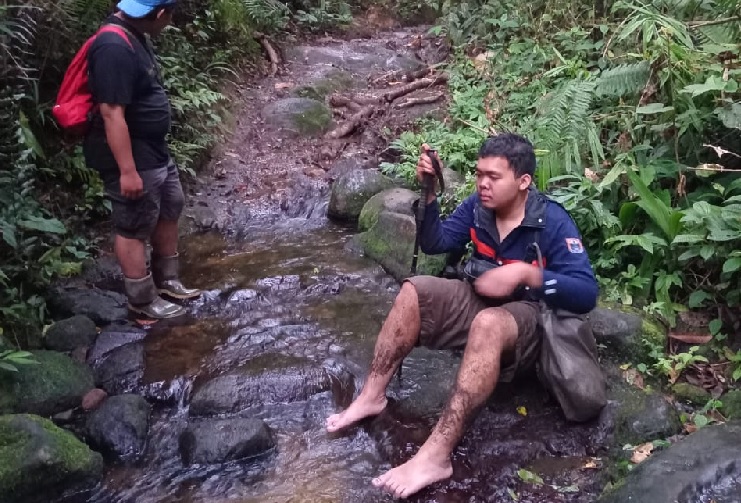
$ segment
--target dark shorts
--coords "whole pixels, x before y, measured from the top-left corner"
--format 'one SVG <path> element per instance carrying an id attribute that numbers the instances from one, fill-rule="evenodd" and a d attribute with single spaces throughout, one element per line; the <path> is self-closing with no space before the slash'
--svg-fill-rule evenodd
<path id="1" fill-rule="evenodd" d="M 143 195 L 137 199 L 128 199 L 121 194 L 119 177 L 112 177 L 104 179 L 106 195 L 111 201 L 112 207 L 112 220 L 115 234 L 131 239 L 148 240 L 152 234 L 159 220 L 178 221 L 184 205 L 184 197 L 177 166 L 171 162 L 167 167 L 139 172 L 143 182 Z"/>
<path id="2" fill-rule="evenodd" d="M 500 380 L 506 382 L 511 381 L 514 376 L 533 369 L 538 358 L 542 336 L 540 309 L 538 302 L 522 301 L 501 303 L 478 296 L 468 282 L 431 276 L 416 276 L 406 279 L 414 286 L 418 296 L 421 320 L 420 345 L 433 349 L 463 349 L 467 343 L 469 330 L 474 319 L 479 312 L 487 308 L 498 307 L 507 311 L 513 316 L 518 328 L 518 333 L 515 349 L 502 355 Z"/>

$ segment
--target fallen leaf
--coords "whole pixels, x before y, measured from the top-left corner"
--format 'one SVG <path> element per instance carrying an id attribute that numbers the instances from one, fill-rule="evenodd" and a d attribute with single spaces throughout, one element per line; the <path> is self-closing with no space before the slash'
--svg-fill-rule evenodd
<path id="1" fill-rule="evenodd" d="M 276 89 L 274 90 L 279 90 L 288 89 L 294 86 L 294 84 L 289 82 L 280 82 L 275 84 L 274 88 Z"/>
<path id="2" fill-rule="evenodd" d="M 141 319 L 136 319 L 136 321 L 139 325 L 144 326 L 149 326 L 154 324 L 157 323 L 157 320 Z"/>
<path id="3" fill-rule="evenodd" d="M 515 491 L 510 488 L 507 488 L 508 493 L 511 498 L 515 501 L 519 501 L 519 497 Z"/>
<path id="4" fill-rule="evenodd" d="M 712 335 L 708 334 L 694 334 L 686 333 L 678 334 L 669 332 L 669 337 L 675 340 L 688 344 L 705 344 L 712 340 Z"/>
<path id="5" fill-rule="evenodd" d="M 523 406 L 521 406 L 516 409 L 519 414 L 523 416 L 527 416 L 527 411 L 525 407 Z"/>
<path id="6" fill-rule="evenodd" d="M 579 492 L 579 488 L 577 485 L 573 484 L 571 485 L 563 487 L 553 486 L 552 486 L 554 489 L 561 493 L 574 493 Z"/>
<path id="7" fill-rule="evenodd" d="M 630 363 L 627 363 L 620 365 L 619 368 L 624 371 L 629 369 L 631 366 L 631 364 Z"/>
<path id="8" fill-rule="evenodd" d="M 695 433 L 697 430 L 697 426 L 694 424 L 688 422 L 684 424 L 684 431 L 688 433 L 689 434 Z"/>
<path id="9" fill-rule="evenodd" d="M 630 461 L 635 464 L 639 464 L 649 457 L 654 449 L 654 446 L 652 442 L 647 442 L 636 447 L 633 452 Z"/>
<path id="10" fill-rule="evenodd" d="M 519 477 L 523 482 L 530 483 L 537 485 L 541 485 L 544 483 L 542 478 L 538 475 L 525 469 L 521 469 L 517 472 Z"/>
<path id="11" fill-rule="evenodd" d="M 629 369 L 623 372 L 623 376 L 626 382 L 631 385 L 643 390 L 644 388 L 644 380 L 642 374 L 638 370 L 634 369 Z"/>
<path id="12" fill-rule="evenodd" d="M 586 462 L 583 468 L 588 469 L 597 469 L 600 467 L 596 459 L 590 459 L 590 460 Z"/>

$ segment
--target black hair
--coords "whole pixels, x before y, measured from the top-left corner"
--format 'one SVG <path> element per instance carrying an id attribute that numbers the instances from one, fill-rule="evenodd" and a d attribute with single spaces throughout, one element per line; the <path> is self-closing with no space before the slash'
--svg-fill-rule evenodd
<path id="1" fill-rule="evenodd" d="M 478 158 L 502 157 L 506 159 L 517 177 L 527 174 L 534 177 L 536 164 L 536 160 L 533 146 L 531 142 L 522 136 L 512 133 L 503 133 L 498 135 L 487 138 L 479 149 Z"/>
<path id="2" fill-rule="evenodd" d="M 175 10 L 176 4 L 172 3 L 167 5 L 155 7 L 152 11 L 142 18 L 148 21 L 155 21 L 160 11 L 164 11 L 165 13 L 169 13 Z"/>

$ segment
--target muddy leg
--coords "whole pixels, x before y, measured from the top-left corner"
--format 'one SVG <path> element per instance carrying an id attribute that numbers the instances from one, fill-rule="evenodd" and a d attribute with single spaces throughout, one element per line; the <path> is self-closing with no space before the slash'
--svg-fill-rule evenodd
<path id="1" fill-rule="evenodd" d="M 479 313 L 473 322 L 453 392 L 439 420 L 430 436 L 413 458 L 373 480 L 373 484 L 391 493 L 398 498 L 406 498 L 432 483 L 448 478 L 452 475 L 451 454 L 463 436 L 466 425 L 493 391 L 499 376 L 501 355 L 506 350 L 514 347 L 518 332 L 516 322 L 509 312 L 496 308 L 490 308 Z"/>
<path id="2" fill-rule="evenodd" d="M 376 343 L 368 377 L 358 397 L 344 412 L 330 416 L 327 420 L 327 431 L 334 432 L 346 427 L 366 417 L 380 413 L 387 404 L 385 392 L 388 384 L 402 360 L 414 347 L 420 333 L 420 316 L 417 293 L 411 283 L 404 283 L 380 332 Z"/>

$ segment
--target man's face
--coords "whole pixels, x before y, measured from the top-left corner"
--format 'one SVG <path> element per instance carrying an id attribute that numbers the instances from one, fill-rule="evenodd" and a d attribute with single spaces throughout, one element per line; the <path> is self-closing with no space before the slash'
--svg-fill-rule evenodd
<path id="1" fill-rule="evenodd" d="M 489 209 L 506 208 L 513 203 L 516 198 L 522 191 L 526 191 L 530 185 L 531 181 L 530 175 L 516 176 L 514 171 L 504 157 L 488 157 L 477 160 L 476 179 L 477 190 L 483 206 Z"/>

